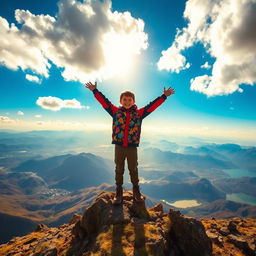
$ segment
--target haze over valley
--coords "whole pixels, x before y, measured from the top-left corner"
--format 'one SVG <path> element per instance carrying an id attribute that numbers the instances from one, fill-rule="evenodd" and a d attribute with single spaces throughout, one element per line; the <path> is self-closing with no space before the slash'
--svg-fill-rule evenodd
<path id="1" fill-rule="evenodd" d="M 25 234 L 33 229 L 37 223 L 44 223 L 54 226 L 64 223 L 75 213 L 81 213 L 93 200 L 95 196 L 103 190 L 114 191 L 114 164 L 111 158 L 113 147 L 104 147 L 105 153 L 80 152 L 84 143 L 86 149 L 86 134 L 78 133 L 37 131 L 20 133 L 1 132 L 0 137 L 1 162 L 0 177 L 0 194 L 1 200 L 0 221 L 8 232 L 1 233 L 1 242 L 5 242 L 13 236 Z M 256 148 L 234 144 L 204 144 L 182 145 L 164 140 L 154 142 L 160 147 L 154 147 L 149 143 L 145 143 L 139 149 L 139 174 L 142 193 L 147 197 L 146 204 L 152 206 L 158 202 L 162 203 L 166 212 L 170 207 L 181 210 L 184 214 L 196 217 L 218 217 L 225 218 L 237 216 L 244 217 L 256 217 Z M 125 190 L 132 189 L 127 169 L 125 170 Z M 17 234 L 14 223 L 25 227 Z M 98 148 L 92 146 L 92 151 Z"/>

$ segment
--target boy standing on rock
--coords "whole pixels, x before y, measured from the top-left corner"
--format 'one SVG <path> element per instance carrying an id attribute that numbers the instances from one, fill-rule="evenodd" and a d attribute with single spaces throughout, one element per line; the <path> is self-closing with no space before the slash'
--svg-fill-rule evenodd
<path id="1" fill-rule="evenodd" d="M 116 194 L 113 203 L 117 205 L 122 203 L 123 195 L 123 179 L 125 160 L 127 158 L 128 167 L 131 180 L 133 187 L 133 197 L 136 202 L 142 202 L 144 199 L 141 194 L 139 188 L 137 147 L 139 146 L 141 129 L 142 120 L 151 113 L 165 101 L 167 97 L 175 93 L 173 88 L 164 89 L 164 93 L 159 97 L 158 97 L 143 108 L 138 109 L 135 103 L 135 96 L 132 92 L 128 91 L 121 93 L 120 98 L 121 107 L 117 107 L 110 102 L 97 88 L 97 83 L 93 84 L 90 82 L 86 83 L 86 87 L 92 91 L 95 97 L 103 107 L 112 117 L 113 121 L 112 144 L 115 144 L 115 162 L 116 166 L 115 170 Z"/>

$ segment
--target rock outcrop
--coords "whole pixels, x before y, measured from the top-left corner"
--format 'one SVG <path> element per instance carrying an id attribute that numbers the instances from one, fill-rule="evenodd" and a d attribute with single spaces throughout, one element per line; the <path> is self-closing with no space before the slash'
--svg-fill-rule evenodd
<path id="1" fill-rule="evenodd" d="M 204 227 L 201 222 L 195 219 L 182 216 L 178 211 L 170 210 L 169 214 L 165 214 L 161 204 L 149 209 L 146 208 L 145 203 L 137 203 L 132 201 L 132 192 L 128 191 L 124 193 L 124 200 L 122 205 L 118 206 L 113 206 L 112 201 L 115 193 L 110 192 L 103 192 L 97 198 L 94 204 L 87 208 L 84 214 L 74 227 L 73 232 L 74 236 L 72 253 L 78 255 L 88 255 L 100 253 L 99 255 L 177 255 L 182 255 L 201 256 L 211 255 L 212 250 L 211 245 L 211 241 L 206 234 Z M 111 241 L 110 245 L 107 244 Z"/>
<path id="2" fill-rule="evenodd" d="M 206 233 L 209 238 L 211 238 L 212 242 L 214 255 L 237 255 L 256 256 L 256 219 L 244 218 L 220 219 L 211 218 L 213 219 L 206 219 L 202 220 L 203 223 L 206 229 Z"/>
<path id="3" fill-rule="evenodd" d="M 114 196 L 113 192 L 104 191 L 98 195 L 94 202 L 90 206 L 86 208 L 83 215 L 74 215 L 68 224 L 63 225 L 58 228 L 50 228 L 45 225 L 38 225 L 35 232 L 23 237 L 15 237 L 6 244 L 0 246 L 0 256 L 6 255 L 11 256 L 35 255 L 39 256 L 77 256 L 106 255 L 120 256 L 124 255 L 141 256 L 145 255 L 160 256 L 202 256 L 219 255 L 223 256 L 238 255 L 251 256 L 255 255 L 255 241 L 256 221 L 252 219 L 247 219 L 239 218 L 228 220 L 205 219 L 200 221 L 193 218 L 184 216 L 178 211 L 170 210 L 169 213 L 164 213 L 162 204 L 160 204 L 148 209 L 144 203 L 135 203 L 132 199 L 132 192 L 128 191 L 124 192 L 124 200 L 122 205 L 118 206 L 113 206 L 112 201 Z"/>

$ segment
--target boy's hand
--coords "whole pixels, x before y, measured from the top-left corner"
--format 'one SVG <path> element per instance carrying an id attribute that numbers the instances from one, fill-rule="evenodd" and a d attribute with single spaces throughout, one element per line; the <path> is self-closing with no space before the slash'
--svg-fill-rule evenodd
<path id="1" fill-rule="evenodd" d="M 175 93 L 175 90 L 174 89 L 170 87 L 166 90 L 164 86 L 164 93 L 167 97 Z"/>
<path id="2" fill-rule="evenodd" d="M 86 84 L 86 88 L 90 89 L 92 91 L 97 88 L 97 82 L 94 83 L 96 84 L 92 84 L 91 82 L 87 83 Z"/>

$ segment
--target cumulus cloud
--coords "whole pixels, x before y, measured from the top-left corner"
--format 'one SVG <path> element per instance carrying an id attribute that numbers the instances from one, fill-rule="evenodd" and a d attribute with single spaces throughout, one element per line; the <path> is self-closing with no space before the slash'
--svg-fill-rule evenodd
<path id="1" fill-rule="evenodd" d="M 24 112 L 20 111 L 18 111 L 17 114 L 21 116 L 25 115 L 24 114 Z"/>
<path id="2" fill-rule="evenodd" d="M 0 123 L 4 123 L 2 124 L 9 123 L 13 123 L 16 121 L 6 116 L 0 116 Z"/>
<path id="3" fill-rule="evenodd" d="M 256 0 L 246 0 L 242 1 L 238 0 L 218 0 L 214 1 L 210 0 L 187 0 L 184 16 L 188 22 L 187 26 L 177 32 L 175 39 L 170 48 L 163 52 L 158 64 L 160 70 L 164 69 L 174 72 L 178 72 L 186 67 L 187 63 L 184 55 L 184 50 L 198 42 L 202 43 L 207 51 L 215 60 L 212 69 L 211 75 L 207 74 L 191 79 L 191 89 L 205 94 L 211 96 L 229 94 L 233 93 L 237 91 L 242 92 L 242 89 L 238 87 L 242 84 L 253 85 L 256 81 L 256 53 L 255 49 L 256 41 Z"/>
<path id="4" fill-rule="evenodd" d="M 33 115 L 35 116 L 33 117 L 40 118 L 43 116 L 38 114 L 37 115 Z"/>
<path id="5" fill-rule="evenodd" d="M 25 76 L 27 80 L 32 81 L 30 82 L 41 83 L 41 81 L 38 76 L 37 76 L 26 74 L 26 76 Z"/>
<path id="6" fill-rule="evenodd" d="M 19 25 L 20 29 L 14 24 L 9 24 L 6 19 L 0 17 L 0 63 L 11 69 L 32 70 L 34 74 L 44 77 L 49 77 L 50 61 L 62 69 L 62 76 L 67 80 L 72 80 L 84 82 L 90 80 L 101 79 L 106 79 L 113 76 L 127 67 L 127 63 L 131 63 L 132 57 L 141 53 L 142 50 L 148 48 L 147 35 L 144 31 L 144 22 L 140 19 L 133 18 L 129 12 L 123 12 L 112 11 L 111 6 L 111 1 L 107 0 L 103 1 L 98 0 L 81 2 L 76 0 L 61 0 L 58 4 L 58 13 L 53 17 L 49 15 L 34 15 L 30 11 L 17 9 L 15 12 L 15 18 Z M 27 76 L 26 78 L 35 81 L 35 77 Z"/>
<path id="7" fill-rule="evenodd" d="M 201 64 L 201 68 L 208 69 L 212 68 L 211 67 L 211 65 L 206 61 L 202 66 Z"/>
<path id="8" fill-rule="evenodd" d="M 157 65 L 160 70 L 166 70 L 175 72 L 179 73 L 181 70 L 186 69 L 190 67 L 190 63 L 186 63 L 186 59 L 180 52 L 178 48 L 174 45 L 173 45 L 165 51 L 162 51 L 162 55 L 163 55 L 160 59 Z"/>
<path id="9" fill-rule="evenodd" d="M 30 44 L 25 35 L 13 24 L 9 24 L 7 20 L 1 17 L 0 18 L 0 63 L 10 69 L 15 70 L 20 68 L 24 71 L 28 69 L 33 71 L 38 74 L 48 77 L 48 69 L 50 65 L 38 47 L 32 43 Z"/>
<path id="10" fill-rule="evenodd" d="M 45 109 L 56 111 L 60 110 L 63 108 L 71 108 L 76 109 L 87 108 L 87 106 L 82 106 L 80 102 L 75 99 L 67 100 L 63 100 L 59 98 L 50 96 L 48 97 L 39 97 L 36 102 L 36 104 Z"/>

